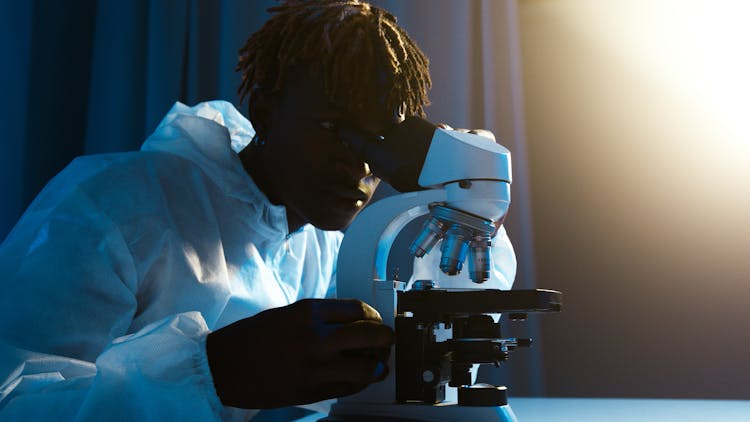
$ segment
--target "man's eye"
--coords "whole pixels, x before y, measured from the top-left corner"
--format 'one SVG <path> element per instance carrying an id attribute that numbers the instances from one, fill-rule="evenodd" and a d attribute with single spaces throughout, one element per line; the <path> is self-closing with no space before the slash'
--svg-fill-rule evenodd
<path id="1" fill-rule="evenodd" d="M 336 125 L 333 121 L 327 120 L 323 121 L 321 121 L 320 124 L 321 127 L 327 130 L 334 130 L 338 127 Z"/>

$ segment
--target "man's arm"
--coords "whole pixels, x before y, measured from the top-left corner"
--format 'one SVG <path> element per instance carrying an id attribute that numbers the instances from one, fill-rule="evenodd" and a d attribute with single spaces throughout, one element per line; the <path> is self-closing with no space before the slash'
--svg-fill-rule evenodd
<path id="1" fill-rule="evenodd" d="M 62 200 L 51 205 L 43 200 L 34 204 L 1 247 L 0 254 L 0 341 L 0 420 L 64 419 L 105 419 L 110 415 L 125 419 L 171 419 L 183 417 L 205 420 L 217 420 L 222 407 L 214 390 L 205 354 L 205 341 L 208 331 L 201 315 L 197 313 L 173 315 L 127 336 L 130 325 L 138 309 L 136 272 L 126 244 L 119 231 L 82 190 L 72 189 Z M 55 196 L 56 192 L 54 185 L 49 194 Z"/>

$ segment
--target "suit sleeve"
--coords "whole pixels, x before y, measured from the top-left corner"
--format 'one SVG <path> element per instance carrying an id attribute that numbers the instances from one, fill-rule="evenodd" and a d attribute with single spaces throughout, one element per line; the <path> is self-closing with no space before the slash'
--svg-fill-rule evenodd
<path id="1" fill-rule="evenodd" d="M 205 340 L 209 330 L 201 314 L 194 312 L 172 315 L 132 333 L 129 328 L 138 310 L 138 284 L 135 267 L 126 242 L 117 227 L 98 209 L 83 191 L 72 189 L 62 200 L 50 201 L 39 199 L 30 208 L 0 248 L 0 420 L 167 420 L 180 419 L 219 420 L 223 409 L 214 389 L 205 351 Z"/>

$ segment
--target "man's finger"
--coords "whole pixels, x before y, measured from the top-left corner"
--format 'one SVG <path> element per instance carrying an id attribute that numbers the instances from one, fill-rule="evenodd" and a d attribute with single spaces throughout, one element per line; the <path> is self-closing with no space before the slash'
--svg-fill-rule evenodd
<path id="1" fill-rule="evenodd" d="M 393 343 L 393 332 L 391 328 L 380 323 L 372 321 L 359 321 L 340 326 L 327 338 L 321 350 L 321 356 L 331 357 L 339 354 L 345 351 L 351 351 L 369 349 L 389 349 Z"/>
<path id="2" fill-rule="evenodd" d="M 496 138 L 493 132 L 483 129 L 471 129 L 461 128 L 452 129 L 455 131 L 472 134 L 478 135 L 484 138 L 486 138 L 493 141 L 496 141 Z"/>
<path id="3" fill-rule="evenodd" d="M 316 322 L 327 323 L 346 323 L 361 320 L 369 320 L 383 322 L 379 312 L 369 305 L 361 301 L 353 299 L 339 299 L 337 300 L 321 300 L 313 302 L 312 317 Z"/>
<path id="4" fill-rule="evenodd" d="M 473 129 L 468 131 L 468 133 L 475 134 L 485 138 L 487 138 L 493 141 L 496 141 L 496 138 L 493 132 L 483 129 Z"/>
<path id="5" fill-rule="evenodd" d="M 381 378 L 385 370 L 385 365 L 381 362 L 376 360 L 359 357 L 339 357 L 319 366 L 314 370 L 315 381 L 323 385 L 328 384 L 343 383 L 355 385 L 367 385 Z"/>

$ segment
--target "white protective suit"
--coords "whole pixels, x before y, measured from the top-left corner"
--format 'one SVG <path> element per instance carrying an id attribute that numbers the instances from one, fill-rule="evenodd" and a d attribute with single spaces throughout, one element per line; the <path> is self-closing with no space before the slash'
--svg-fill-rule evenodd
<path id="1" fill-rule="evenodd" d="M 243 169 L 237 153 L 255 134 L 250 124 L 230 103 L 215 101 L 190 108 L 177 103 L 138 152 L 79 157 L 45 187 L 0 247 L 0 420 L 224 420 L 245 418 L 253 413 L 223 407 L 214 390 L 205 352 L 206 334 L 242 318 L 307 297 L 335 297 L 335 262 L 342 233 L 322 231 L 308 225 L 289 235 L 284 207 L 271 204 Z M 497 253 L 494 275 L 499 287 L 510 288 L 515 271 L 515 260 L 504 230 L 495 240 Z"/>

